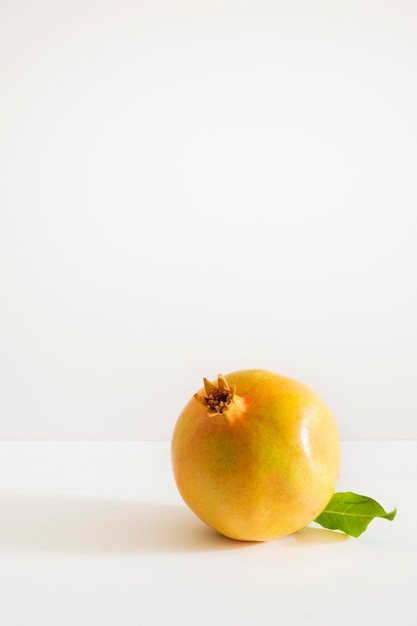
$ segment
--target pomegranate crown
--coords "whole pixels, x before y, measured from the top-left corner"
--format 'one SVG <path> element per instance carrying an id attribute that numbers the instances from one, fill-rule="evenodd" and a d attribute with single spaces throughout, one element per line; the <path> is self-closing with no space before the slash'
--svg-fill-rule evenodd
<path id="1" fill-rule="evenodd" d="M 230 386 L 226 379 L 223 375 L 219 374 L 217 379 L 217 383 L 213 383 L 206 378 L 203 379 L 206 395 L 197 393 L 193 396 L 199 403 L 207 407 L 209 415 L 214 415 L 223 413 L 230 405 L 235 397 L 236 385 Z"/>

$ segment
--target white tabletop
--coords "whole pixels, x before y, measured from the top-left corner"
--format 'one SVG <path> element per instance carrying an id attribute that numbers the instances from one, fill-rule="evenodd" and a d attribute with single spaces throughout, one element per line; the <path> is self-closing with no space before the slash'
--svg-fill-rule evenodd
<path id="1" fill-rule="evenodd" d="M 417 442 L 343 442 L 342 447 L 342 470 L 338 490 L 350 490 L 374 497 L 388 510 L 397 505 L 399 513 L 393 522 L 376 519 L 359 539 L 347 538 L 339 533 L 310 527 L 288 537 L 267 543 L 251 544 L 228 540 L 202 524 L 182 503 L 172 478 L 168 442 L 69 443 L 41 442 L 0 442 L 0 624 L 7 626 L 78 626 L 227 625 L 319 624 L 325 626 L 364 624 L 414 626 L 417 622 L 417 507 L 416 502 Z"/>

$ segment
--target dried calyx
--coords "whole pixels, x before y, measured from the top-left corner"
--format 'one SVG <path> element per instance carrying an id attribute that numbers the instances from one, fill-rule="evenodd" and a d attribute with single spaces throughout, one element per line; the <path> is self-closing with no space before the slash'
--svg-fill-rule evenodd
<path id="1" fill-rule="evenodd" d="M 209 414 L 221 414 L 228 408 L 234 399 L 235 395 L 236 387 L 235 385 L 230 386 L 223 375 L 219 374 L 218 376 L 217 383 L 213 383 L 205 378 L 203 379 L 206 396 L 196 393 L 193 397 L 200 403 L 207 407 Z"/>

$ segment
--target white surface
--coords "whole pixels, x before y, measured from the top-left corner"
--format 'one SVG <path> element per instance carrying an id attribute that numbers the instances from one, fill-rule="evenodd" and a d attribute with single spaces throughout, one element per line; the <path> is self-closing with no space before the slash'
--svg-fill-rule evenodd
<path id="1" fill-rule="evenodd" d="M 187 1 L 155 0 L 3 0 L 0 7 L 0 439 L 170 439 L 174 419 L 203 378 L 247 367 L 262 367 L 299 379 L 322 394 L 335 412 L 344 439 L 417 438 L 415 375 L 417 296 L 414 286 L 416 265 L 417 75 L 417 4 L 404 0 L 334 2 L 330 0 Z"/>
<path id="2" fill-rule="evenodd" d="M 353 490 L 377 498 L 388 510 L 396 504 L 399 513 L 393 523 L 376 519 L 359 539 L 348 539 L 339 534 L 311 527 L 281 540 L 260 544 L 246 544 L 226 539 L 203 525 L 181 502 L 172 478 L 168 443 L 19 443 L 0 443 L 0 623 L 9 626 L 76 626 L 189 625 L 235 624 L 264 626 L 272 624 L 319 624 L 323 626 L 366 624 L 414 626 L 417 608 L 416 587 L 417 562 L 415 478 L 417 471 L 417 442 L 346 442 L 342 444 L 342 474 L 337 490 Z"/>

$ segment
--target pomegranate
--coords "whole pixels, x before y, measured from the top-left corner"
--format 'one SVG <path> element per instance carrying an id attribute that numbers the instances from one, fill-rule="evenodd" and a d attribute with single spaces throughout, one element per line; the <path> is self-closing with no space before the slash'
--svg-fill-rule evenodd
<path id="1" fill-rule="evenodd" d="M 230 538 L 248 541 L 266 541 L 293 533 L 309 524 L 319 515 L 333 495 L 340 469 L 340 446 L 338 429 L 332 414 L 318 394 L 307 386 L 290 378 L 261 369 L 250 369 L 219 376 L 214 383 L 204 378 L 204 386 L 190 400 L 181 413 L 176 423 L 171 444 L 172 463 L 175 480 L 183 500 L 203 522 Z"/>

